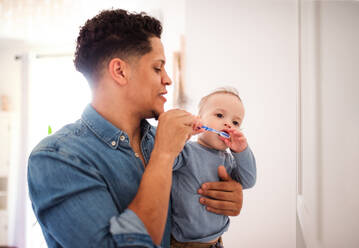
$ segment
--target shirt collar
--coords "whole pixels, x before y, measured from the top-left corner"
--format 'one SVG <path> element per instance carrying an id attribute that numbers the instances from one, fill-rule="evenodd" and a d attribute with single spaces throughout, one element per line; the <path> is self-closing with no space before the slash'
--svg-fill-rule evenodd
<path id="1" fill-rule="evenodd" d="M 82 115 L 82 120 L 94 134 L 109 146 L 113 149 L 117 149 L 121 142 L 126 141 L 128 144 L 129 139 L 127 133 L 114 126 L 114 125 L 104 118 L 89 104 L 88 104 L 85 109 Z M 141 121 L 141 131 L 144 137 L 151 129 L 151 125 L 145 119 Z"/>

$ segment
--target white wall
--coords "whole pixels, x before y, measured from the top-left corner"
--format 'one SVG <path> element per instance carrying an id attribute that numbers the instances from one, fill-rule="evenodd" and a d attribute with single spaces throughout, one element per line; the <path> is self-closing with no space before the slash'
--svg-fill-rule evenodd
<path id="1" fill-rule="evenodd" d="M 302 171 L 302 186 L 300 190 L 298 205 L 298 213 L 306 244 L 308 248 L 334 248 L 341 247 L 352 248 L 359 247 L 359 216 L 357 212 L 359 208 L 359 183 L 358 179 L 359 171 L 359 156 L 358 152 L 359 142 L 359 133 L 358 129 L 359 115 L 359 2 L 351 1 L 323 1 L 314 3 L 309 1 L 302 1 L 302 47 L 301 51 L 302 61 Z"/>
<path id="2" fill-rule="evenodd" d="M 22 53 L 27 50 L 27 44 L 23 41 L 7 39 L 0 39 L 0 73 L 1 77 L 0 82 L 0 94 L 6 94 L 9 98 L 10 107 L 9 110 L 13 115 L 11 126 L 12 132 L 10 152 L 9 189 L 8 212 L 8 231 L 9 229 L 8 238 L 9 244 L 21 247 L 24 241 L 22 235 L 16 236 L 16 233 L 24 233 L 25 217 L 25 209 L 23 208 L 19 209 L 20 204 L 24 206 L 24 198 L 26 193 L 24 180 L 17 180 L 25 178 L 25 166 L 19 166 L 19 162 L 23 162 L 23 156 L 19 153 L 22 146 L 21 127 L 21 93 L 21 85 L 22 73 L 21 61 L 15 60 L 15 56 Z M 19 205 L 15 203 L 19 201 Z"/>
<path id="3" fill-rule="evenodd" d="M 18 83 L 21 79 L 21 67 L 19 61 L 15 60 L 15 55 L 23 53 L 26 49 L 26 45 L 24 41 L 15 40 L 9 39 L 1 39 L 0 35 L 0 76 L 1 74 L 0 83 L 0 94 L 5 94 L 9 96 L 10 111 L 19 111 L 20 93 L 20 84 Z"/>
<path id="4" fill-rule="evenodd" d="M 301 225 L 300 226 L 300 222 L 297 215 L 296 228 L 296 247 L 294 248 L 307 248 L 307 247 L 305 243 L 304 237 Z"/>
<path id="5" fill-rule="evenodd" d="M 254 188 L 244 192 L 244 205 L 239 217 L 232 218 L 230 229 L 224 236 L 225 247 L 261 248 L 265 247 L 282 248 L 295 247 L 296 239 L 296 121 L 298 70 L 297 1 L 240 1 L 234 0 L 220 1 L 198 0 L 186 2 L 186 68 L 187 72 L 186 81 L 187 91 L 192 94 L 190 110 L 194 111 L 197 101 L 207 92 L 217 87 L 230 84 L 238 89 L 245 105 L 246 115 L 243 126 L 250 145 L 256 157 L 258 173 L 257 183 Z"/>
<path id="6" fill-rule="evenodd" d="M 180 51 L 181 45 L 180 41 L 182 36 L 185 32 L 185 0 L 167 1 L 169 0 L 161 0 L 160 7 L 163 16 L 162 22 L 163 28 L 163 32 L 161 38 L 162 42 L 164 46 L 166 59 L 166 69 L 169 76 L 174 80 L 173 73 L 173 65 L 174 53 Z M 170 86 L 172 87 L 167 87 L 168 92 L 167 99 L 168 100 L 165 104 L 165 110 L 173 108 L 173 93 L 174 85 Z M 173 85 L 177 82 L 173 81 Z M 153 124 L 157 123 L 153 121 Z"/>

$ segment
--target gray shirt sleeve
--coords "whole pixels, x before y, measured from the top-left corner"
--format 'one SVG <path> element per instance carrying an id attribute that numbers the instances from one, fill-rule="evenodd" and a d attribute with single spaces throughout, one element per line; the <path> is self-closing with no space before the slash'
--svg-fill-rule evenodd
<path id="1" fill-rule="evenodd" d="M 173 171 L 179 170 L 181 168 L 186 165 L 187 162 L 186 162 L 188 158 L 188 154 L 190 147 L 189 143 L 187 142 L 182 150 L 176 158 L 173 165 Z"/>
<path id="2" fill-rule="evenodd" d="M 256 163 L 255 158 L 249 146 L 247 146 L 247 148 L 243 151 L 239 153 L 236 153 L 232 152 L 233 159 L 233 163 L 231 166 L 232 170 L 231 171 L 231 177 L 235 180 L 241 183 L 243 189 L 247 189 L 252 187 L 255 185 L 256 181 Z"/>

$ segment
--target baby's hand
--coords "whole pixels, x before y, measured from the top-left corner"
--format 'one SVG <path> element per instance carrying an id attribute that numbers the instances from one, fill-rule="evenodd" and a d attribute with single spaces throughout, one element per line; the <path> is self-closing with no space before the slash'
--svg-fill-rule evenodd
<path id="1" fill-rule="evenodd" d="M 220 138 L 233 152 L 238 153 L 239 153 L 246 149 L 248 145 L 247 142 L 247 140 L 243 133 L 236 129 L 232 128 L 231 129 L 227 129 L 223 130 L 226 131 L 230 136 L 230 138 L 224 138 L 220 136 Z"/>

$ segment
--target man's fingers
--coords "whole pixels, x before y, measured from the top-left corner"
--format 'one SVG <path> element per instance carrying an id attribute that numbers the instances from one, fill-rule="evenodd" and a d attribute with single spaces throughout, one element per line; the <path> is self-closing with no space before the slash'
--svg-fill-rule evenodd
<path id="1" fill-rule="evenodd" d="M 175 118 L 179 118 L 176 120 L 185 124 L 183 125 L 190 126 L 191 126 L 198 121 L 198 117 L 193 115 L 190 113 L 184 110 L 180 109 L 173 109 L 166 112 L 177 117 Z"/>
<path id="2" fill-rule="evenodd" d="M 218 167 L 218 174 L 219 178 L 223 181 L 231 181 L 232 179 L 228 174 L 224 166 L 222 165 Z"/>
<path id="3" fill-rule="evenodd" d="M 188 126 L 192 128 L 194 123 L 195 123 L 196 120 L 194 116 L 190 114 L 186 114 L 188 115 L 184 115 L 179 118 L 179 122 L 180 120 L 183 124 L 184 123 L 185 126 Z"/>
<path id="4" fill-rule="evenodd" d="M 241 185 L 235 181 L 231 181 L 229 182 L 223 181 L 225 182 L 207 182 L 203 184 L 201 188 L 205 191 L 207 190 L 211 190 L 224 191 L 231 192 L 235 191 L 240 190 Z"/>
<path id="5" fill-rule="evenodd" d="M 234 214 L 234 211 L 233 210 L 238 208 L 236 203 L 225 201 L 220 201 L 212 199 L 204 198 L 200 198 L 200 203 L 210 208 L 211 208 L 224 211 L 232 211 Z"/>
<path id="6" fill-rule="evenodd" d="M 200 194 L 203 196 L 205 196 L 213 199 L 220 200 L 228 201 L 228 199 L 234 199 L 233 193 L 231 192 L 220 191 L 214 190 L 207 190 L 199 189 L 198 192 Z"/>
<path id="7" fill-rule="evenodd" d="M 192 135 L 196 135 L 205 131 L 202 127 L 203 126 L 201 121 L 200 117 L 197 116 L 195 117 L 196 119 L 193 125 L 193 131 Z"/>
<path id="8" fill-rule="evenodd" d="M 231 216 L 237 216 L 239 213 L 239 211 L 229 210 L 215 209 L 217 208 L 206 207 L 206 210 L 213 213 L 220 215 Z"/>

